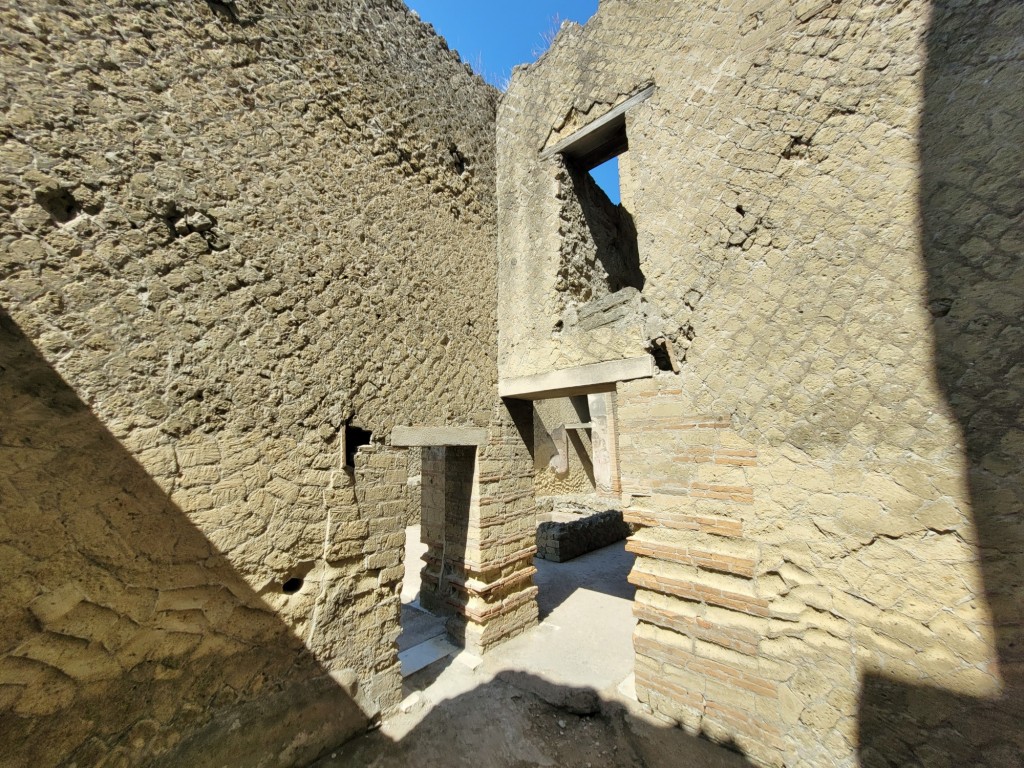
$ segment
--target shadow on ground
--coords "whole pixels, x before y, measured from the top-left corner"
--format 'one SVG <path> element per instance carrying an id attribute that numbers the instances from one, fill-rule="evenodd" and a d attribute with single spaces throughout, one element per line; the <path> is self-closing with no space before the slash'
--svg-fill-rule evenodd
<path id="1" fill-rule="evenodd" d="M 85 765 L 254 765 L 282 744 L 292 744 L 294 761 L 312 760 L 324 747 L 364 729 L 368 718 L 264 601 L 48 362 L 10 315 L 0 306 L 0 671 L 0 761 L 4 766 Z"/>
<path id="2" fill-rule="evenodd" d="M 530 766 L 671 768 L 743 768 L 750 765 L 742 756 L 654 719 L 631 697 L 633 588 L 626 580 L 634 558 L 620 542 L 564 563 L 537 562 L 541 625 L 499 646 L 482 659 L 445 657 L 403 679 L 403 706 L 376 731 L 343 745 L 316 763 L 314 768 L 334 768 L 341 766 L 512 768 Z M 404 627 L 412 638 L 418 629 L 412 621 Z M 416 594 L 412 581 L 406 585 L 406 595 Z"/>
<path id="3" fill-rule="evenodd" d="M 554 766 L 564 768 L 747 768 L 752 765 L 743 756 L 676 728 L 658 723 L 615 702 L 600 702 L 600 711 L 588 716 L 575 715 L 501 679 L 478 682 L 475 686 L 434 706 L 431 710 L 411 711 L 388 721 L 384 728 L 349 742 L 315 764 L 312 768 L 335 768 L 359 766 L 370 768 L 523 768 L 527 766 Z M 567 699 L 595 697 L 593 690 L 564 688 L 559 693 Z M 426 681 L 434 678 L 430 670 L 424 670 Z"/>
<path id="4" fill-rule="evenodd" d="M 634 599 L 635 587 L 627 581 L 636 556 L 624 550 L 624 543 L 614 544 L 615 557 L 608 556 L 609 548 L 604 548 L 580 556 L 563 564 L 535 558 L 534 563 L 538 570 L 534 577 L 534 584 L 539 587 L 538 598 L 539 617 L 542 621 L 579 589 L 585 589 L 629 601 Z"/>

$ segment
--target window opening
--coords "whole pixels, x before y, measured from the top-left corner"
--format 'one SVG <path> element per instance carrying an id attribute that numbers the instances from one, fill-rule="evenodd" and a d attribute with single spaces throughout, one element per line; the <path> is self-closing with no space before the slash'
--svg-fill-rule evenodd
<path id="1" fill-rule="evenodd" d="M 636 94 L 601 117 L 540 153 L 541 160 L 560 154 L 571 160 L 582 170 L 590 170 L 628 150 L 625 116 L 628 110 L 653 95 L 655 86 L 651 85 Z"/>
<path id="2" fill-rule="evenodd" d="M 619 156 L 616 156 L 589 170 L 589 174 L 598 187 L 606 194 L 611 202 L 617 205 L 622 204 L 620 186 L 620 177 Z"/>
<path id="3" fill-rule="evenodd" d="M 561 235 L 560 257 L 555 287 L 559 294 L 561 307 L 554 333 L 589 330 L 621 322 L 643 322 L 641 295 L 646 280 L 640 265 L 636 227 L 630 211 L 630 163 L 626 157 L 629 146 L 626 119 L 627 110 L 653 95 L 654 86 L 650 85 L 575 132 L 540 153 L 541 158 L 561 158 L 558 174 L 560 210 L 559 231 Z"/>
<path id="4" fill-rule="evenodd" d="M 640 265 L 636 226 L 631 213 L 623 203 L 620 192 L 629 163 L 624 160 L 627 146 L 623 121 L 615 131 L 604 138 L 603 143 L 582 153 L 567 152 L 562 155 L 563 167 L 559 174 L 560 228 L 561 237 L 559 279 L 556 285 L 561 294 L 566 312 L 560 319 L 566 324 L 578 325 L 584 331 L 614 322 L 625 313 L 635 312 L 646 280 Z M 568 311 L 576 309 L 575 316 Z"/>

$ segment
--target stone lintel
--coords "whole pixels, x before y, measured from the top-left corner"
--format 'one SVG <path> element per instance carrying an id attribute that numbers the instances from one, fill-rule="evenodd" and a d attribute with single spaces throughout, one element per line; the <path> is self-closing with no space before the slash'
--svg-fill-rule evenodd
<path id="1" fill-rule="evenodd" d="M 506 378 L 499 380 L 499 393 L 501 397 L 532 400 L 614 391 L 616 382 L 654 377 L 654 362 L 650 355 L 645 356 L 629 358 L 569 368 L 528 376 Z"/>
<path id="2" fill-rule="evenodd" d="M 544 160 L 558 154 L 566 154 L 581 162 L 583 168 L 587 170 L 625 151 L 628 145 L 623 146 L 625 139 L 625 114 L 631 108 L 652 96 L 655 90 L 655 85 L 649 85 L 600 117 L 553 145 L 540 151 L 540 158 Z"/>
<path id="3" fill-rule="evenodd" d="M 391 444 L 396 447 L 467 446 L 477 446 L 487 443 L 487 428 L 463 427 L 424 426 L 419 427 L 405 426 L 395 426 L 392 431 L 391 438 Z"/>

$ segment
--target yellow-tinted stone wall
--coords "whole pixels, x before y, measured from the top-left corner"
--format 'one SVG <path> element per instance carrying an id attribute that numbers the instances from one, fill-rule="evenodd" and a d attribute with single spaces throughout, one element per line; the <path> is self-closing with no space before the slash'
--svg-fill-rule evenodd
<path id="1" fill-rule="evenodd" d="M 408 514 L 407 457 L 383 446 L 394 424 L 487 425 L 495 400 L 494 113 L 497 96 L 397 0 L 209 3 L 120 0 L 58 3 L 0 2 L 0 577 L 0 765 L 302 765 L 364 726 L 401 695 L 396 653 L 403 531 Z M 374 443 L 346 462 L 346 423 L 373 432 Z"/>
<path id="2" fill-rule="evenodd" d="M 627 520 L 644 526 L 629 545 L 637 555 L 637 690 L 643 702 L 684 727 L 736 747 L 761 765 L 1020 765 L 1024 755 L 1021 733 L 1024 511 L 1022 393 L 1024 107 L 1021 50 L 1024 10 L 1019 3 L 745 1 L 684 3 L 606 0 L 585 28 L 567 24 L 539 63 L 517 71 L 499 109 L 499 306 L 500 376 L 515 376 L 642 354 L 644 340 L 606 327 L 570 337 L 550 330 L 558 312 L 560 159 L 541 160 L 540 152 L 652 83 L 656 92 L 627 113 L 629 197 L 639 248 L 646 332 L 659 329 L 686 353 L 680 371 L 618 385 L 619 456 Z"/>
<path id="3" fill-rule="evenodd" d="M 586 405 L 586 398 L 552 398 L 533 402 L 535 444 L 533 448 L 535 472 L 534 479 L 534 492 L 536 497 L 582 494 L 591 494 L 595 491 L 593 445 L 589 430 L 581 429 L 565 429 L 565 425 L 589 422 L 589 411 Z"/>

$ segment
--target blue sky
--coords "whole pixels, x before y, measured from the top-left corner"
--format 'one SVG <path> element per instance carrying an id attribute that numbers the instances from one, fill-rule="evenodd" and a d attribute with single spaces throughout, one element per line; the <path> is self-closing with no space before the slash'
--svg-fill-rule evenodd
<path id="1" fill-rule="evenodd" d="M 597 11 L 598 0 L 406 0 L 406 4 L 445 37 L 450 47 L 458 51 L 463 60 L 468 63 L 489 82 L 499 88 L 503 87 L 515 65 L 534 61 L 547 47 L 549 39 L 558 29 L 563 19 L 584 23 Z"/>
<path id="2" fill-rule="evenodd" d="M 447 40 L 449 47 L 459 52 L 461 58 L 493 85 L 503 90 L 515 65 L 534 61 L 546 49 L 564 19 L 584 24 L 597 10 L 598 0 L 406 0 L 407 5 Z M 619 203 L 617 162 L 613 161 L 593 170 L 591 174 L 614 202 Z"/>

